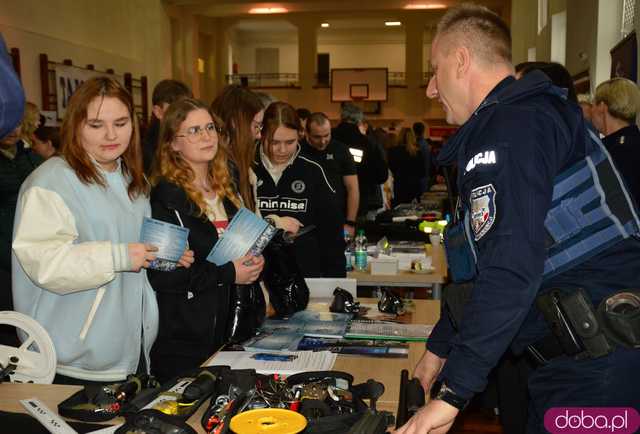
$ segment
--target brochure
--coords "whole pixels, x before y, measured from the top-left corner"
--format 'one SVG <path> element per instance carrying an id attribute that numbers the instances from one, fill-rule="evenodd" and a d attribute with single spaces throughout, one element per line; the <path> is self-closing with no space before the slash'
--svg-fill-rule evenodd
<path id="1" fill-rule="evenodd" d="M 220 265 L 249 254 L 256 256 L 260 255 L 278 230 L 246 208 L 241 208 L 233 218 L 219 240 L 215 244 L 207 257 L 207 261 Z"/>
<path id="2" fill-rule="evenodd" d="M 298 347 L 299 342 L 303 339 L 304 335 L 296 332 L 284 331 L 276 331 L 272 332 L 263 332 L 244 343 L 243 348 L 247 351 L 295 351 Z"/>
<path id="3" fill-rule="evenodd" d="M 177 266 L 177 262 L 187 248 L 189 229 L 156 219 L 145 217 L 141 229 L 140 242 L 151 244 L 159 248 L 156 253 L 157 259 L 150 263 L 149 268 L 167 271 L 173 271 Z"/>
<path id="4" fill-rule="evenodd" d="M 240 351 L 241 352 L 229 351 L 220 351 L 207 364 L 207 366 L 213 366 L 218 365 L 227 366 L 231 366 L 235 369 L 255 369 L 257 373 L 268 375 L 276 373 L 287 375 L 291 375 L 301 372 L 322 371 L 331 370 L 335 362 L 337 355 L 328 351 L 313 351 L 281 352 L 271 355 L 273 357 L 256 357 L 259 353 Z M 279 360 L 284 356 L 291 356 L 285 361 Z M 270 356 L 270 354 L 265 354 L 262 356 Z"/>
<path id="5" fill-rule="evenodd" d="M 403 324 L 379 321 L 357 320 L 350 321 L 350 324 L 345 337 L 349 339 L 376 339 L 406 341 L 427 341 L 428 338 L 433 328 L 433 325 L 412 324 Z"/>
<path id="6" fill-rule="evenodd" d="M 408 358 L 409 348 L 408 344 L 391 341 L 365 340 L 354 340 L 332 339 L 306 337 L 299 342 L 297 349 L 300 351 L 308 350 L 317 351 L 330 351 L 334 353 L 346 355 L 360 355 L 372 357 L 391 358 Z"/>

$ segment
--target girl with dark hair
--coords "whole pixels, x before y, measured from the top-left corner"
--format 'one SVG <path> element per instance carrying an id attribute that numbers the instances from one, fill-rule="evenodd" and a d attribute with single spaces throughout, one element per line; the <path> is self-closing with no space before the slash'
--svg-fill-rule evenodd
<path id="1" fill-rule="evenodd" d="M 345 277 L 344 242 L 342 236 L 342 222 L 339 213 L 333 209 L 335 189 L 330 183 L 322 167 L 317 163 L 301 155 L 298 140 L 301 124 L 294 108 L 289 104 L 282 102 L 275 102 L 268 107 L 264 116 L 264 126 L 255 164 L 255 171 L 257 178 L 257 206 L 262 215 L 296 219 L 303 226 L 314 226 L 314 229 L 299 236 L 293 244 L 294 255 L 298 266 L 304 277 Z"/>
<path id="2" fill-rule="evenodd" d="M 223 89 L 222 93 L 214 100 L 211 106 L 211 110 L 222 119 L 229 138 L 229 149 L 232 165 L 232 171 L 244 204 L 248 209 L 255 209 L 255 199 L 253 195 L 251 184 L 251 167 L 255 154 L 256 142 L 260 137 L 263 123 L 264 107 L 259 98 L 252 91 L 237 85 L 230 85 Z"/>
<path id="3" fill-rule="evenodd" d="M 60 137 L 59 128 L 55 127 L 48 127 L 41 125 L 32 133 L 32 149 L 45 160 L 57 154 L 58 154 L 60 146 Z"/>
<path id="4" fill-rule="evenodd" d="M 424 158 L 416 140 L 415 135 L 412 129 L 404 127 L 401 131 L 394 144 L 391 148 L 387 149 L 387 156 L 389 167 L 393 175 L 394 185 L 394 193 L 393 206 L 403 203 L 410 203 L 415 199 L 419 200 L 421 193 L 421 187 L 420 182 L 425 174 Z"/>
<path id="5" fill-rule="evenodd" d="M 155 294 L 147 280 L 145 268 L 155 257 L 155 247 L 138 242 L 144 217 L 149 216 L 148 185 L 143 175 L 137 123 L 131 96 L 115 79 L 98 76 L 87 81 L 76 90 L 69 102 L 63 123 L 61 156 L 50 158 L 31 174 L 22 186 L 16 212 L 16 226 L 13 244 L 13 293 L 15 309 L 34 318 L 47 329 L 55 345 L 58 361 L 56 382 L 72 384 L 119 381 L 138 371 L 147 371 L 149 353 L 158 329 L 158 312 Z M 179 263 L 188 267 L 194 259 L 186 253 Z"/>
<path id="6" fill-rule="evenodd" d="M 152 214 L 154 218 L 189 228 L 189 245 L 195 254 L 195 261 L 190 269 L 180 269 L 170 272 L 149 270 L 149 279 L 157 295 L 160 315 L 159 334 L 151 354 L 151 369 L 160 380 L 166 380 L 188 369 L 197 367 L 225 343 L 231 315 L 231 284 L 250 284 L 257 279 L 264 265 L 263 257 L 244 256 L 221 266 L 206 261 L 206 257 L 233 216 L 242 205 L 229 173 L 226 146 L 226 136 L 220 119 L 211 113 L 204 103 L 193 99 L 182 99 L 170 105 L 163 118 L 160 129 L 160 137 L 151 179 L 153 187 L 151 194 Z"/>

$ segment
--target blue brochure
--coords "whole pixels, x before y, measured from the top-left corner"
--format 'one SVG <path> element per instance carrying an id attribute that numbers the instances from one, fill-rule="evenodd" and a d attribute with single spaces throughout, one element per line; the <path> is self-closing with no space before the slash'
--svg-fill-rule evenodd
<path id="1" fill-rule="evenodd" d="M 207 257 L 207 261 L 220 265 L 244 256 L 250 254 L 256 256 L 260 255 L 278 230 L 252 212 L 245 208 L 241 208 L 235 215 L 224 232 L 221 237 L 216 243 Z"/>
<path id="2" fill-rule="evenodd" d="M 146 217 L 144 217 L 140 238 L 141 242 L 151 244 L 159 248 L 156 253 L 157 259 L 151 262 L 149 268 L 167 271 L 173 271 L 177 266 L 177 262 L 183 254 L 187 247 L 189 229 L 166 222 Z"/>

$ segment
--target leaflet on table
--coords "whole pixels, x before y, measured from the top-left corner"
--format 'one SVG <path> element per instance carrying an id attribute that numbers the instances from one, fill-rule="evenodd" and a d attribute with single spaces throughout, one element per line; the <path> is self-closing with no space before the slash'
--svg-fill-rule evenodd
<path id="1" fill-rule="evenodd" d="M 285 332 L 296 333 L 301 335 L 319 337 L 338 338 L 342 338 L 346 332 L 348 323 L 348 317 L 340 320 L 326 321 L 320 320 L 296 318 L 295 315 L 287 320 L 266 320 L 261 327 L 261 331 L 273 333 L 276 332 Z"/>
<path id="2" fill-rule="evenodd" d="M 331 370 L 335 362 L 337 355 L 328 351 L 303 351 L 280 353 L 276 353 L 279 355 L 290 355 L 294 357 L 287 361 L 255 359 L 255 352 L 237 351 L 220 351 L 206 364 L 209 366 L 221 365 L 222 366 L 231 366 L 235 369 L 255 369 L 257 373 L 269 375 L 275 373 L 287 375 L 292 375 L 300 372 L 323 371 Z"/>
<path id="3" fill-rule="evenodd" d="M 377 339 L 407 341 L 427 341 L 428 338 L 433 328 L 433 325 L 412 324 L 404 324 L 376 321 L 366 321 L 355 320 L 350 322 L 346 335 L 344 336 L 349 339 Z"/>
<path id="4" fill-rule="evenodd" d="M 303 339 L 304 335 L 295 331 L 283 330 L 277 330 L 272 332 L 262 332 L 248 340 L 243 344 L 243 348 L 247 351 L 295 351 L 298 347 L 299 342 Z"/>
<path id="5" fill-rule="evenodd" d="M 157 259 L 150 263 L 149 268 L 167 271 L 173 271 L 177 266 L 177 262 L 183 254 L 187 247 L 189 229 L 166 222 L 151 218 L 145 217 L 141 228 L 140 241 L 144 243 L 151 244 L 159 249 L 156 253 Z"/>
<path id="6" fill-rule="evenodd" d="M 370 340 L 349 340 L 305 337 L 298 343 L 297 351 L 309 350 L 316 351 L 327 350 L 337 354 L 350 355 L 360 355 L 373 357 L 392 358 L 408 358 L 409 348 L 408 344 L 392 341 Z"/>
<path id="7" fill-rule="evenodd" d="M 220 265 L 244 256 L 250 254 L 256 256 L 260 255 L 276 233 L 276 229 L 254 213 L 245 208 L 240 208 L 229 224 L 227 228 L 220 238 L 214 246 L 207 257 L 207 261 Z"/>

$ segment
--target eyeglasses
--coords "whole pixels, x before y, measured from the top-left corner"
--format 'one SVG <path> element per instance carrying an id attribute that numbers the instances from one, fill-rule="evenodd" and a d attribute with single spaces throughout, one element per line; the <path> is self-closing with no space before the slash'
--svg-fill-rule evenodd
<path id="1" fill-rule="evenodd" d="M 216 126 L 215 123 L 211 122 L 203 126 L 195 126 L 188 128 L 185 134 L 176 135 L 176 137 L 182 137 L 186 138 L 189 143 L 195 143 L 199 140 L 201 136 L 206 135 L 207 138 L 222 133 L 222 129 Z"/>
<path id="2" fill-rule="evenodd" d="M 252 121 L 251 123 L 251 127 L 259 132 L 261 132 L 263 128 L 263 123 L 261 122 Z"/>

